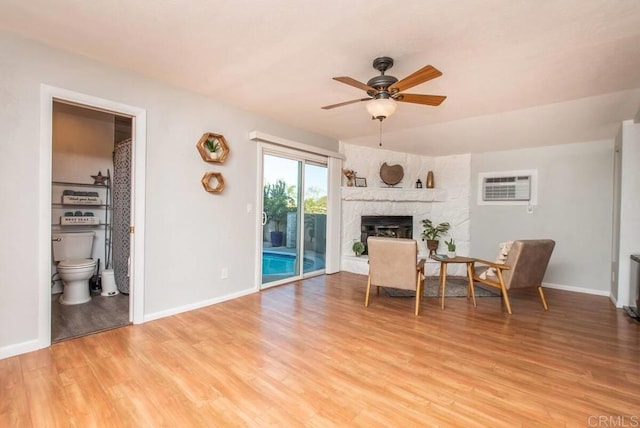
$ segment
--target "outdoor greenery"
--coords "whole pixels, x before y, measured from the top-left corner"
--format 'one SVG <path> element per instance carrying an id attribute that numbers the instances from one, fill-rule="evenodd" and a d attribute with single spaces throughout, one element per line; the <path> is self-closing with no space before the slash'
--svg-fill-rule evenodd
<path id="1" fill-rule="evenodd" d="M 306 190 L 305 195 L 304 208 L 305 206 L 305 214 L 327 214 L 327 195 L 320 196 L 321 193 L 323 193 L 321 189 L 315 187 L 311 187 Z"/>
<path id="2" fill-rule="evenodd" d="M 268 220 L 273 222 L 275 230 L 276 231 L 280 232 L 282 226 L 286 221 L 287 213 L 296 211 L 295 200 L 291 195 L 294 191 L 293 187 L 289 188 L 288 189 L 284 180 L 279 180 L 273 184 L 266 184 L 264 187 L 264 209 Z"/>

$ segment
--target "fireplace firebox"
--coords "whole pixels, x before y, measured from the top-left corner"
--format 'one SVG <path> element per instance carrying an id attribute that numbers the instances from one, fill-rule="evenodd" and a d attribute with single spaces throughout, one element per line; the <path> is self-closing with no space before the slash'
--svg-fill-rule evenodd
<path id="1" fill-rule="evenodd" d="M 365 250 L 363 254 L 367 254 L 367 238 L 371 236 L 401 238 L 412 238 L 413 220 L 413 216 L 361 216 L 361 240 L 365 245 Z"/>

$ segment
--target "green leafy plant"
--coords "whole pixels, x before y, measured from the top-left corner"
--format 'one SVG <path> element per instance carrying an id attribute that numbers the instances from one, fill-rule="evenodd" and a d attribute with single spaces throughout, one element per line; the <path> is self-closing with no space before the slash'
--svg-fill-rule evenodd
<path id="1" fill-rule="evenodd" d="M 220 146 L 217 138 L 213 137 L 209 137 L 205 142 L 204 145 L 206 149 L 213 153 L 216 153 L 220 148 Z"/>
<path id="2" fill-rule="evenodd" d="M 272 221 L 277 232 L 281 232 L 281 227 L 286 221 L 286 214 L 295 210 L 295 201 L 290 195 L 285 183 L 283 180 L 279 180 L 273 184 L 268 184 L 264 186 L 264 203 L 264 210 L 267 215 L 268 220 Z"/>
<path id="3" fill-rule="evenodd" d="M 423 231 L 421 235 L 424 239 L 429 240 L 436 240 L 442 235 L 447 233 L 451 226 L 448 222 L 444 222 L 437 225 L 433 224 L 432 220 L 428 219 L 422 219 Z"/>
<path id="4" fill-rule="evenodd" d="M 455 252 L 456 250 L 456 245 L 452 238 L 448 241 L 444 241 L 447 246 L 449 252 Z"/>
<path id="5" fill-rule="evenodd" d="M 352 249 L 357 256 L 361 255 L 364 252 L 365 248 L 364 244 L 360 241 L 354 241 L 353 246 L 352 244 Z"/>

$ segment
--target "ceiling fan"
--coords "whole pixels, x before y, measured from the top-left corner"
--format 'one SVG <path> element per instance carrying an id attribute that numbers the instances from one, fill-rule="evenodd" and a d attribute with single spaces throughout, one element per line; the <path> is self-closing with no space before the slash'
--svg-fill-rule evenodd
<path id="1" fill-rule="evenodd" d="M 373 68 L 378 70 L 381 74 L 372 78 L 365 84 L 350 77 L 334 77 L 333 79 L 365 91 L 368 97 L 321 107 L 326 110 L 364 101 L 369 101 L 366 106 L 373 119 L 377 119 L 381 121 L 395 112 L 397 106 L 395 101 L 434 106 L 438 106 L 445 100 L 447 96 L 433 95 L 411 94 L 402 93 L 403 91 L 442 75 L 440 71 L 431 65 L 427 65 L 401 80 L 391 75 L 385 75 L 385 72 L 393 66 L 394 62 L 391 57 L 380 57 L 373 60 Z"/>

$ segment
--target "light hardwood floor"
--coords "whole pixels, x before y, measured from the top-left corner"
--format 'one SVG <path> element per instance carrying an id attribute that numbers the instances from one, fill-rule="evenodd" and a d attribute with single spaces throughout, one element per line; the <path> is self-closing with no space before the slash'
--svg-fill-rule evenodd
<path id="1" fill-rule="evenodd" d="M 441 311 L 438 298 L 424 298 L 420 317 L 413 316 L 413 299 L 372 295 L 370 308 L 364 308 L 365 276 L 342 273 L 282 286 L 220 304 L 143 324 L 122 328 L 60 343 L 43 350 L 0 361 L 0 427 L 96 426 L 162 426 L 179 427 L 202 426 L 302 426 L 323 427 L 338 426 L 397 427 L 430 426 L 581 426 L 612 426 L 611 421 L 626 422 L 628 427 L 640 424 L 640 326 L 614 307 L 607 298 L 553 290 L 546 291 L 550 311 L 544 312 L 535 291 L 510 293 L 513 315 L 507 315 L 498 297 L 479 297 L 476 310 L 466 298 L 447 298 L 446 309 Z"/>

